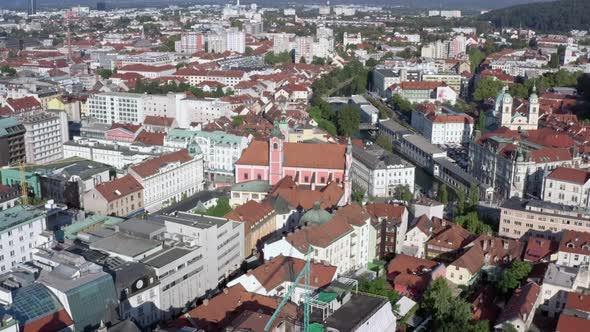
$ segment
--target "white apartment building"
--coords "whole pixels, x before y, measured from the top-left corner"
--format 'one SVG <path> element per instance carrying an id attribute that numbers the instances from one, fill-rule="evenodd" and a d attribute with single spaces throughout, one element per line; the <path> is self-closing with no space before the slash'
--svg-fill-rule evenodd
<path id="1" fill-rule="evenodd" d="M 562 266 L 573 267 L 579 267 L 583 265 L 590 264 L 590 233 L 587 228 L 586 230 L 582 231 L 565 230 L 562 232 L 558 252 L 557 264 Z"/>
<path id="2" fill-rule="evenodd" d="M 222 174 L 232 176 L 234 173 L 234 164 L 240 157 L 243 150 L 249 145 L 249 139 L 246 137 L 234 135 L 219 131 L 213 132 L 197 131 L 181 129 L 171 129 L 165 138 L 164 146 L 167 146 L 182 149 L 188 148 L 193 144 L 197 144 L 200 149 L 204 159 L 204 163 L 205 173 Z"/>
<path id="3" fill-rule="evenodd" d="M 334 37 L 333 30 L 329 28 L 325 27 L 318 27 L 316 33 L 316 40 L 314 43 L 312 48 L 313 56 L 320 58 L 326 58 L 331 55 L 334 51 Z"/>
<path id="4" fill-rule="evenodd" d="M 224 116 L 230 118 L 231 118 L 237 114 L 232 111 L 232 105 L 228 102 L 213 98 L 205 98 L 201 99 L 195 98 L 186 98 L 179 101 L 179 109 L 176 119 L 179 128 L 189 128 L 194 123 L 200 123 L 202 124 L 210 122 Z"/>
<path id="5" fill-rule="evenodd" d="M 64 134 L 62 131 L 64 127 L 64 121 L 67 129 L 67 119 L 53 113 L 45 112 L 33 113 L 19 117 L 26 131 L 24 138 L 25 143 L 26 159 L 27 163 L 31 163 L 42 164 L 62 159 L 63 157 L 63 152 Z"/>
<path id="6" fill-rule="evenodd" d="M 241 31 L 237 28 L 231 28 L 226 31 L 226 50 L 239 53 L 245 53 L 245 32 Z"/>
<path id="7" fill-rule="evenodd" d="M 295 62 L 298 63 L 300 62 L 301 58 L 304 58 L 306 63 L 311 63 L 313 59 L 314 51 L 314 36 L 297 36 L 294 41 L 295 57 Z"/>
<path id="8" fill-rule="evenodd" d="M 226 51 L 230 51 L 240 53 L 245 53 L 245 33 L 236 28 L 230 28 L 226 30 L 214 32 L 207 35 L 207 39 L 208 47 L 207 51 L 210 53 L 222 53 Z"/>
<path id="9" fill-rule="evenodd" d="M 110 124 L 114 122 L 119 123 L 129 123 L 138 124 L 142 122 L 145 117 L 144 112 L 144 103 L 145 95 L 141 94 L 115 92 L 113 93 L 106 93 L 94 94 L 89 97 L 86 104 L 88 116 L 96 120 L 101 123 Z"/>
<path id="10" fill-rule="evenodd" d="M 294 34 L 281 33 L 271 34 L 271 38 L 273 41 L 273 46 L 272 51 L 276 54 L 284 52 L 288 52 L 292 50 L 292 47 L 291 40 L 294 36 Z"/>
<path id="11" fill-rule="evenodd" d="M 263 249 L 265 260 L 282 255 L 306 260 L 307 251 L 311 249 L 311 256 L 314 261 L 323 261 L 337 268 L 338 275 L 354 271 L 367 266 L 369 257 L 370 229 L 370 216 L 359 210 L 363 209 L 358 205 L 354 204 L 342 208 L 333 215 L 323 210 L 314 209 L 307 212 L 301 217 L 301 222 L 307 222 L 308 226 L 298 230 L 275 242 L 265 244 Z M 372 243 L 376 243 L 374 238 Z"/>
<path id="12" fill-rule="evenodd" d="M 437 40 L 437 41 L 423 46 L 421 50 L 421 57 L 429 59 L 443 59 L 448 57 L 449 53 L 450 43 L 449 41 Z"/>
<path id="13" fill-rule="evenodd" d="M 175 58 L 175 54 L 168 52 L 143 52 L 145 53 L 133 54 L 122 54 L 117 56 L 112 62 L 112 67 L 120 68 L 121 67 L 133 64 L 142 64 L 147 65 L 158 66 L 174 64 Z"/>
<path id="14" fill-rule="evenodd" d="M 78 157 L 110 165 L 118 169 L 123 169 L 131 165 L 135 165 L 147 159 L 161 155 L 161 154 L 175 150 L 174 148 L 164 148 L 157 146 L 146 146 L 98 140 L 90 139 L 82 137 L 74 137 L 71 141 L 64 143 L 63 148 L 64 154 L 64 158 Z"/>
<path id="15" fill-rule="evenodd" d="M 204 189 L 203 161 L 203 157 L 201 153 L 191 148 L 190 150 L 181 150 L 150 159 L 129 168 L 128 172 L 140 182 L 144 189 L 144 208 L 150 212 L 156 211 L 175 201 L 177 202 Z"/>
<path id="16" fill-rule="evenodd" d="M 0 249 L 0 272 L 4 273 L 19 264 L 32 260 L 32 255 L 36 248 L 46 243 L 49 239 L 42 235 L 46 227 L 46 211 L 22 205 L 19 205 L 0 211 Z"/>
<path id="17" fill-rule="evenodd" d="M 558 167 L 550 172 L 544 179 L 542 198 L 544 201 L 571 206 L 575 206 L 586 209 L 590 208 L 590 171 L 584 169 L 580 169 L 563 167 Z"/>
<path id="18" fill-rule="evenodd" d="M 404 160 L 398 156 L 377 146 L 372 146 L 365 149 L 359 147 L 353 146 L 353 159 L 351 171 L 353 185 L 362 190 L 372 197 L 393 197 L 398 187 L 403 186 L 407 186 L 412 193 L 414 192 L 415 170 L 415 166 Z"/>
<path id="19" fill-rule="evenodd" d="M 208 289 L 204 281 L 204 249 L 194 244 L 194 240 L 180 237 L 175 238 L 175 234 L 167 234 L 170 238 L 166 240 L 171 246 L 163 249 L 143 259 L 141 262 L 155 270 L 155 274 L 159 282 L 158 289 L 158 294 L 159 300 L 157 305 L 161 313 L 161 319 L 170 319 L 175 317 L 186 309 L 187 304 L 204 295 Z"/>
<path id="20" fill-rule="evenodd" d="M 213 81 L 218 82 L 232 88 L 240 82 L 248 79 L 248 75 L 244 71 L 238 70 L 197 70 L 190 68 L 183 68 L 174 73 L 175 76 L 179 76 L 187 80 L 187 81 L 191 86 L 195 86 L 205 81 Z"/>
<path id="21" fill-rule="evenodd" d="M 465 114 L 453 113 L 446 113 L 437 109 L 421 109 L 417 108 L 412 111 L 411 122 L 412 127 L 416 129 L 428 140 L 433 144 L 445 144 L 454 143 L 458 144 L 465 143 L 469 143 L 473 134 L 474 122 L 473 118 Z"/>
<path id="22" fill-rule="evenodd" d="M 177 212 L 172 215 L 158 215 L 152 218 L 165 225 L 167 233 L 173 234 L 177 238 L 182 238 L 184 242 L 189 242 L 199 247 L 202 252 L 202 262 L 201 285 L 206 289 L 215 289 L 219 283 L 240 267 L 240 265 L 244 258 L 244 244 L 245 234 L 243 222 L 232 221 L 225 218 L 215 217 L 181 212 Z"/>

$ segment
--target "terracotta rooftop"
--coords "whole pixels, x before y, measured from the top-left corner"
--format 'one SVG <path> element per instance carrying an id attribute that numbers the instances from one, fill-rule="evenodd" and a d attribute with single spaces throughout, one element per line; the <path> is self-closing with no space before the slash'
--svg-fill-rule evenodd
<path id="1" fill-rule="evenodd" d="M 529 316 L 529 315 L 534 314 L 535 304 L 539 295 L 540 291 L 539 285 L 533 282 L 529 282 L 523 286 L 516 289 L 507 303 L 498 320 L 498 324 L 515 319 L 521 319 L 525 322 Z"/>
<path id="2" fill-rule="evenodd" d="M 527 244 L 523 259 L 529 261 L 533 262 L 537 262 L 548 259 L 552 254 L 556 253 L 558 247 L 557 243 L 547 239 L 534 237 L 528 237 Z"/>
<path id="3" fill-rule="evenodd" d="M 31 96 L 26 96 L 26 97 L 15 99 L 10 99 L 6 100 L 6 104 L 11 108 L 13 112 L 17 113 L 37 108 L 40 108 L 41 106 L 40 102 L 35 98 Z"/>
<path id="4" fill-rule="evenodd" d="M 144 189 L 142 185 L 131 175 L 126 175 L 126 176 L 119 178 L 109 182 L 104 182 L 99 184 L 95 186 L 96 190 L 108 201 L 106 202 L 111 202 L 126 196 L 133 193 L 138 192 Z"/>
<path id="5" fill-rule="evenodd" d="M 73 320 L 69 316 L 65 309 L 59 311 L 39 318 L 35 320 L 20 327 L 20 332 L 48 332 L 61 331 L 74 324 Z"/>
<path id="6" fill-rule="evenodd" d="M 573 332 L 590 331 L 590 320 L 584 319 L 584 318 L 567 315 L 562 313 L 559 317 L 558 323 L 555 332 Z"/>
<path id="7" fill-rule="evenodd" d="M 233 210 L 227 213 L 224 217 L 231 220 L 244 222 L 247 226 L 244 228 L 247 235 L 252 228 L 256 226 L 258 223 L 262 222 L 272 214 L 274 210 L 271 204 L 267 202 L 260 203 L 253 200 L 251 200 L 239 206 Z"/>
<path id="8" fill-rule="evenodd" d="M 145 130 L 143 130 L 135 137 L 135 142 L 139 142 L 148 145 L 156 145 L 163 146 L 164 142 L 164 139 L 166 135 L 165 133 L 157 133 L 149 132 Z"/>
<path id="9" fill-rule="evenodd" d="M 190 161 L 194 158 L 191 157 L 186 149 L 185 149 L 163 155 L 143 162 L 137 165 L 131 167 L 131 169 L 141 177 L 144 178 L 151 176 L 157 173 L 160 168 L 168 164 L 178 162 L 182 164 Z"/>
<path id="10" fill-rule="evenodd" d="M 146 116 L 143 122 L 145 126 L 146 125 L 149 125 L 167 127 L 171 127 L 175 120 L 175 118 L 166 117 L 160 116 Z"/>
<path id="11" fill-rule="evenodd" d="M 406 211 L 406 207 L 404 205 L 383 203 L 371 203 L 366 205 L 365 204 L 365 209 L 369 215 L 373 218 L 382 220 L 380 219 L 386 218 L 388 223 L 393 223 L 397 224 L 401 223 L 403 215 Z"/>
<path id="12" fill-rule="evenodd" d="M 300 207 L 306 210 L 313 208 L 316 202 L 320 202 L 320 208 L 323 209 L 331 208 L 337 205 L 344 193 L 344 189 L 334 182 L 331 182 L 323 188 L 313 190 L 297 186 L 291 176 L 287 176 L 276 184 L 271 191 L 270 196 L 274 197 L 279 196 L 287 202 L 291 207 L 295 208 Z"/>
<path id="13" fill-rule="evenodd" d="M 344 169 L 345 165 L 345 157 L 346 145 L 325 143 L 321 144 L 301 143 L 284 143 L 284 166 L 289 167 L 314 168 L 325 169 Z M 269 142 L 265 141 L 254 140 L 243 152 L 236 164 L 241 165 L 248 165 L 269 166 Z"/>
<path id="14" fill-rule="evenodd" d="M 181 328 L 186 326 L 191 327 L 195 327 L 207 331 L 225 331 L 226 326 L 244 311 L 250 311 L 259 312 L 265 314 L 273 314 L 280 302 L 282 298 L 274 297 L 269 297 L 247 292 L 245 288 L 239 284 L 231 287 L 204 303 L 182 315 L 170 323 L 171 327 Z M 279 314 L 279 318 L 288 319 L 295 319 L 299 318 L 298 307 L 289 301 L 283 308 Z M 193 322 L 197 325 L 193 326 Z"/>
<path id="15" fill-rule="evenodd" d="M 578 293 L 572 292 L 568 292 L 566 304 L 564 309 L 572 309 L 586 312 L 590 314 L 590 295 L 586 295 Z"/>
<path id="16" fill-rule="evenodd" d="M 562 233 L 562 237 L 559 246 L 559 251 L 564 252 L 577 254 L 590 255 L 590 233 L 586 232 L 581 232 L 569 230 L 564 230 Z"/>
<path id="17" fill-rule="evenodd" d="M 569 182 L 582 185 L 586 183 L 590 178 L 590 171 L 581 169 L 570 168 L 564 167 L 557 167 L 546 177 L 550 179 L 562 181 Z"/>
<path id="18" fill-rule="evenodd" d="M 267 291 L 271 291 L 286 281 L 293 282 L 305 266 L 305 260 L 290 257 L 286 257 L 281 255 L 273 258 L 267 261 L 262 265 L 248 273 L 256 278 Z M 329 285 L 336 276 L 336 272 L 337 268 L 334 266 L 311 262 L 311 269 L 310 286 L 317 288 L 321 288 Z M 300 279 L 300 284 L 304 284 L 304 280 Z"/>

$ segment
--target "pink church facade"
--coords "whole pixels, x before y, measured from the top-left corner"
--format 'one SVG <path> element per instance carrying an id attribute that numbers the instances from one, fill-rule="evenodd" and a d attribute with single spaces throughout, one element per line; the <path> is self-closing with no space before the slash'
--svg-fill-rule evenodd
<path id="1" fill-rule="evenodd" d="M 352 191 L 350 173 L 350 168 L 352 164 L 352 155 L 350 146 L 339 144 L 330 144 L 290 143 L 284 142 L 285 135 L 281 132 L 275 131 L 269 141 L 253 141 L 248 148 L 243 151 L 242 155 L 235 165 L 235 178 L 237 183 L 255 180 L 261 180 L 268 181 L 270 185 L 274 185 L 286 176 L 290 176 L 299 185 L 308 186 L 312 189 L 321 188 L 334 181 L 345 189 L 344 195 L 347 203 Z"/>

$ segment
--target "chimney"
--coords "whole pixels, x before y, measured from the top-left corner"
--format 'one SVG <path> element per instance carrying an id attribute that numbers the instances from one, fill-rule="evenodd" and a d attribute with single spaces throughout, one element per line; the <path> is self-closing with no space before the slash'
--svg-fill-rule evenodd
<path id="1" fill-rule="evenodd" d="M 209 302 L 209 299 L 204 299 L 203 301 L 203 305 L 206 306 L 208 306 Z"/>
<path id="2" fill-rule="evenodd" d="M 223 291 L 224 294 L 228 294 L 228 288 L 224 288 Z"/>
<path id="3" fill-rule="evenodd" d="M 508 251 L 509 245 L 508 241 L 503 241 L 503 247 L 506 251 L 507 249 Z"/>
<path id="4" fill-rule="evenodd" d="M 488 242 L 489 241 L 485 240 L 483 242 L 483 250 L 486 251 L 487 251 L 488 247 Z"/>

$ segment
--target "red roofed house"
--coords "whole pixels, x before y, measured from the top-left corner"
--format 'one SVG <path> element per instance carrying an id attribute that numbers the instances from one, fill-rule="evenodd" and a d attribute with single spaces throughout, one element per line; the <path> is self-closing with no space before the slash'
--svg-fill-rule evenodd
<path id="1" fill-rule="evenodd" d="M 36 98 L 31 96 L 14 99 L 7 99 L 4 104 L 2 108 L 0 108 L 0 114 L 7 116 L 14 114 L 25 114 L 40 111 L 42 110 L 42 106 L 40 102 Z"/>
<path id="2" fill-rule="evenodd" d="M 558 253 L 557 264 L 570 267 L 578 267 L 581 265 L 590 263 L 590 232 L 584 232 L 569 230 L 563 230 L 557 254 Z"/>
<path id="3" fill-rule="evenodd" d="M 204 185 L 203 168 L 203 155 L 190 145 L 189 150 L 185 149 L 159 156 L 142 162 L 129 168 L 128 173 L 134 177 L 144 188 L 144 206 L 146 210 L 152 212 L 179 201 L 202 190 Z"/>
<path id="4" fill-rule="evenodd" d="M 281 300 L 280 298 L 260 295 L 255 293 L 248 292 L 242 285 L 238 284 L 226 289 L 211 299 L 205 299 L 202 304 L 180 316 L 169 324 L 170 327 L 177 328 L 189 327 L 208 332 L 217 332 L 228 331 L 226 327 L 232 328 L 235 327 L 234 320 L 246 312 L 254 312 L 260 315 L 264 316 L 264 325 L 268 321 L 269 315 L 272 315 L 278 307 Z M 279 313 L 271 330 L 274 331 L 278 324 L 287 323 L 300 320 L 298 308 L 295 304 L 288 302 Z M 290 330 L 291 326 L 286 329 Z M 252 331 L 259 331 L 259 329 Z"/>
<path id="5" fill-rule="evenodd" d="M 406 82 L 397 83 L 387 88 L 385 93 L 387 98 L 390 98 L 396 94 L 413 103 L 434 102 L 444 103 L 447 102 L 455 104 L 458 94 L 458 92 L 449 87 L 445 84 L 441 82 L 419 81 L 404 81 Z"/>
<path id="6" fill-rule="evenodd" d="M 280 121 L 276 121 L 269 141 L 253 141 L 242 153 L 241 157 L 235 164 L 235 178 L 237 183 L 253 180 L 263 180 L 268 181 L 270 185 L 274 185 L 286 176 L 291 176 L 297 185 L 307 185 L 313 187 L 325 187 L 331 182 L 335 182 L 344 188 L 344 195 L 339 205 L 343 205 L 349 201 L 352 190 L 350 171 L 352 163 L 352 148 L 350 141 L 348 146 L 337 144 L 320 144 L 290 143 L 286 142 L 288 135 L 288 125 L 284 116 Z"/>
<path id="7" fill-rule="evenodd" d="M 109 182 L 104 182 L 97 185 L 91 190 L 84 194 L 84 211 L 105 215 L 111 215 L 123 217 L 131 216 L 143 211 L 144 195 L 143 187 L 132 175 L 127 175 Z"/>
<path id="8" fill-rule="evenodd" d="M 527 243 L 525 251 L 523 256 L 523 260 L 532 262 L 536 263 L 540 262 L 544 262 L 555 261 L 556 256 L 557 258 L 558 243 L 551 240 L 538 237 L 528 237 Z"/>
<path id="9" fill-rule="evenodd" d="M 403 254 L 399 254 L 395 258 L 391 260 L 387 267 L 388 279 L 392 284 L 395 290 L 400 293 L 415 299 L 420 298 L 430 283 L 439 277 L 445 277 L 445 265 L 432 261 L 414 257 Z"/>
<path id="10" fill-rule="evenodd" d="M 241 81 L 247 80 L 248 76 L 245 72 L 238 70 L 203 70 L 191 68 L 182 68 L 173 73 L 173 75 L 183 77 L 192 86 L 196 86 L 204 81 L 215 81 L 232 88 Z"/>
<path id="11" fill-rule="evenodd" d="M 571 292 L 568 292 L 565 306 L 561 314 L 557 325 L 556 332 L 571 332 L 590 331 L 590 295 Z"/>
<path id="12" fill-rule="evenodd" d="M 369 233 L 370 217 L 359 204 L 353 203 L 339 209 L 333 214 L 321 209 L 319 206 L 306 212 L 300 219 L 301 227 L 277 241 L 265 244 L 263 251 L 265 260 L 282 255 L 302 259 L 310 252 L 312 260 L 325 262 L 336 267 L 338 274 L 354 271 L 367 266 L 369 254 L 369 241 L 358 241 Z"/>
<path id="13" fill-rule="evenodd" d="M 271 259 L 266 261 L 264 264 L 228 283 L 228 287 L 239 284 L 245 288 L 248 292 L 268 296 L 278 296 L 282 297 L 293 285 L 295 279 L 303 269 L 306 262 L 304 259 L 299 259 L 280 255 Z M 328 286 L 336 277 L 336 267 L 326 264 L 310 262 L 310 286 L 312 290 Z M 303 277 L 290 298 L 292 302 L 297 303 L 301 301 L 304 294 Z"/>
<path id="14" fill-rule="evenodd" d="M 260 248 L 259 246 L 263 243 L 265 238 L 276 231 L 276 214 L 271 203 L 266 201 L 260 203 L 254 200 L 250 200 L 244 204 L 237 207 L 225 215 L 225 218 L 244 223 L 244 230 L 245 236 L 244 245 L 245 247 L 244 252 L 246 256 L 257 253 Z"/>
<path id="15" fill-rule="evenodd" d="M 412 111 L 411 122 L 412 127 L 416 128 L 421 134 L 433 144 L 466 143 L 470 142 L 474 126 L 474 122 L 473 118 L 465 114 L 447 113 L 444 108 L 440 109 L 434 105 L 434 107 L 424 107 L 431 104 L 422 104 Z"/>
<path id="16" fill-rule="evenodd" d="M 541 288 L 535 282 L 530 282 L 515 290 L 495 324 L 494 329 L 502 331 L 509 325 L 511 325 L 519 332 L 527 332 L 532 322 L 536 309 L 539 304 L 540 294 Z"/>
<path id="17" fill-rule="evenodd" d="M 571 206 L 577 206 L 585 209 L 590 208 L 590 171 L 586 169 L 580 169 L 565 167 L 558 167 L 550 172 L 544 179 L 543 192 L 542 197 L 544 201 Z"/>

